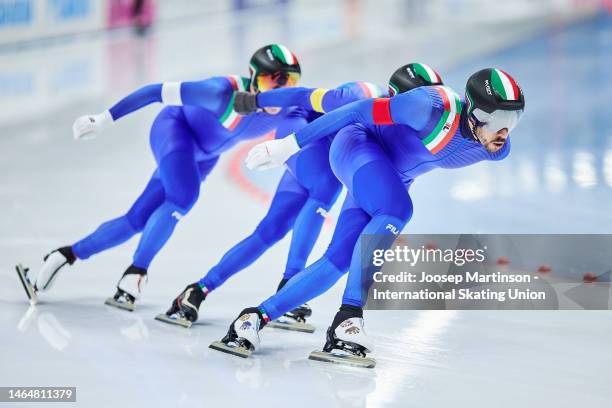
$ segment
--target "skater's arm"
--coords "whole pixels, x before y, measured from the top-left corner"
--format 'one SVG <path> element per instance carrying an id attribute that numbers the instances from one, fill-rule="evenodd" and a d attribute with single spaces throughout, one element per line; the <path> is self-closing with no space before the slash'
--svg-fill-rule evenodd
<path id="1" fill-rule="evenodd" d="M 410 126 L 416 130 L 422 129 L 428 121 L 431 114 L 432 106 L 430 97 L 423 89 L 417 89 L 391 98 L 374 98 L 357 101 L 341 107 L 317 119 L 295 134 L 295 140 L 299 148 L 328 135 L 334 134 L 345 126 L 355 123 L 382 125 L 403 124 Z"/>
<path id="2" fill-rule="evenodd" d="M 356 82 L 348 86 L 333 89 L 319 88 L 307 88 L 301 87 L 277 89 L 261 93 L 256 95 L 256 103 L 258 107 L 277 107 L 298 106 L 319 113 L 326 113 L 336 109 L 342 106 L 364 98 L 381 96 L 381 93 L 375 85 L 364 82 Z"/>
<path id="3" fill-rule="evenodd" d="M 310 96 L 313 92 L 323 90 L 319 89 L 302 87 L 290 87 L 288 88 L 280 88 L 260 93 L 255 95 L 257 107 L 263 108 L 268 107 L 284 107 L 297 106 L 312 110 L 313 110 L 310 101 Z"/>
<path id="4" fill-rule="evenodd" d="M 276 128 L 275 137 L 278 138 L 282 138 L 289 134 L 293 133 L 305 127 L 308 123 L 308 112 L 303 109 L 297 108 L 290 112 L 287 116 Z"/>
<path id="5" fill-rule="evenodd" d="M 432 112 L 432 101 L 428 93 L 419 88 L 392 98 L 374 98 L 351 103 L 324 115 L 310 123 L 302 129 L 281 139 L 264 142 L 252 148 L 246 159 L 247 168 L 262 170 L 278 166 L 306 145 L 329 135 L 334 135 L 342 128 L 354 123 L 373 124 L 378 125 L 405 124 L 416 130 L 421 130 L 429 119 Z"/>
<path id="6" fill-rule="evenodd" d="M 201 81 L 185 82 L 169 82 L 147 85 L 133 92 L 119 101 L 109 109 L 97 115 L 87 115 L 79 117 L 73 125 L 73 132 L 75 139 L 84 139 L 94 137 L 104 129 L 109 124 L 133 112 L 153 103 L 162 103 L 166 105 L 195 105 L 216 112 L 228 103 L 234 91 L 233 82 L 227 77 L 217 77 Z"/>
<path id="7" fill-rule="evenodd" d="M 225 100 L 233 91 L 230 84 L 227 79 L 219 77 L 200 81 L 180 82 L 167 82 L 148 85 L 141 88 L 127 96 L 111 107 L 109 111 L 113 121 L 118 119 L 143 107 L 153 103 L 162 103 L 165 105 L 195 105 L 214 111 L 218 110 Z"/>

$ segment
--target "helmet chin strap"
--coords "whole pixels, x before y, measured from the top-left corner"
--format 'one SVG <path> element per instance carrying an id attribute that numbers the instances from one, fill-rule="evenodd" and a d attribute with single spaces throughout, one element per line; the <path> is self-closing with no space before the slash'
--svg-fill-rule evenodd
<path id="1" fill-rule="evenodd" d="M 461 115 L 461 121 L 462 135 L 467 138 L 482 144 L 481 140 L 477 137 L 476 132 L 476 126 L 470 118 L 465 110 Z"/>

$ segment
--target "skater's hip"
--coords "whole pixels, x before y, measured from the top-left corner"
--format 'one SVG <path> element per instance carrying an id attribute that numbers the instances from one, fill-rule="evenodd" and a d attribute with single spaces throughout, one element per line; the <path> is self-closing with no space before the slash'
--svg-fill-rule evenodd
<path id="1" fill-rule="evenodd" d="M 174 152 L 179 151 L 194 151 L 200 160 L 205 159 L 198 144 L 196 143 L 194 132 L 188 124 L 180 107 L 171 106 L 163 109 L 157 116 L 152 125 L 150 133 L 150 146 L 158 167 L 164 157 Z"/>

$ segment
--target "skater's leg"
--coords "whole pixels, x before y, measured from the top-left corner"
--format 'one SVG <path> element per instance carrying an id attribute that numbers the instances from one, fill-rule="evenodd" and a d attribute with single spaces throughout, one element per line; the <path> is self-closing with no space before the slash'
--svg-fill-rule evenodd
<path id="1" fill-rule="evenodd" d="M 199 282 L 206 294 L 222 285 L 225 281 L 236 273 L 250 265 L 275 243 L 284 237 L 293 226 L 298 212 L 302 209 L 307 198 L 307 192 L 297 182 L 292 174 L 286 171 L 280 182 L 267 214 L 259 224 L 253 233 L 229 250 L 222 258 Z"/>
<path id="2" fill-rule="evenodd" d="M 348 188 L 356 202 L 371 218 L 363 230 L 353 250 L 348 279 L 341 306 L 327 332 L 325 346 L 318 357 L 311 354 L 311 358 L 334 362 L 334 356 L 329 354 L 336 348 L 349 353 L 347 360 L 352 364 L 373 367 L 376 362 L 372 359 L 366 359 L 366 354 L 372 351 L 372 345 L 364 329 L 363 310 L 372 281 L 373 274 L 376 270 L 372 264 L 372 257 L 375 249 L 384 250 L 390 248 L 396 237 L 401 231 L 412 215 L 412 203 L 403 182 L 379 145 L 371 139 L 365 139 L 355 145 L 354 154 L 346 157 L 345 165 L 338 167 L 336 174 L 340 173 L 344 183 L 348 182 Z"/>
<path id="3" fill-rule="evenodd" d="M 71 246 L 74 255 L 79 259 L 87 259 L 92 255 L 116 246 L 126 241 L 137 233 L 141 232 L 146 222 L 155 209 L 164 201 L 164 190 L 160 179 L 154 176 L 151 179 L 143 192 L 125 215 L 106 222 L 99 226 L 93 233 Z"/>
<path id="4" fill-rule="evenodd" d="M 145 190 L 130 209 L 126 215 L 102 224 L 94 233 L 73 245 L 74 254 L 80 259 L 86 259 L 90 256 L 101 251 L 123 243 L 135 234 L 141 232 L 153 212 L 164 202 L 165 196 L 164 187 L 159 175 L 161 160 L 174 150 L 189 150 L 193 142 L 188 128 L 184 125 L 180 111 L 172 108 L 166 108 L 156 117 L 151 127 L 150 138 L 152 152 L 158 165 L 158 169 L 149 182 Z"/>
<path id="5" fill-rule="evenodd" d="M 329 163 L 329 144 L 325 141 L 305 150 L 299 154 L 293 169 L 300 184 L 308 190 L 309 198 L 300 212 L 293 227 L 293 231 L 287 263 L 283 276 L 283 280 L 287 281 L 304 268 L 308 258 L 319 235 L 327 212 L 335 202 L 341 190 L 341 184 L 332 172 Z"/>
<path id="6" fill-rule="evenodd" d="M 147 219 L 157 206 L 163 201 L 164 193 L 159 179 L 153 177 L 143 192 L 126 215 L 102 224 L 98 229 L 85 238 L 71 246 L 62 247 L 48 254 L 44 259 L 44 263 L 36 277 L 35 288 L 40 291 L 47 290 L 51 288 L 61 269 L 67 264 L 72 264 L 78 259 L 87 259 L 92 255 L 120 244 L 127 240 L 142 229 Z"/>
<path id="7" fill-rule="evenodd" d="M 367 297 L 368 291 L 372 283 L 372 278 L 377 269 L 372 263 L 373 250 L 384 250 L 389 249 L 412 215 L 413 209 L 412 203 L 405 186 L 396 171 L 381 150 L 379 159 L 365 164 L 356 171 L 353 177 L 353 185 L 351 191 L 355 200 L 372 218 L 365 227 L 353 252 L 346 289 L 343 296 L 343 305 L 350 305 L 358 307 L 364 307 Z"/>
<path id="8" fill-rule="evenodd" d="M 185 144 L 184 149 L 171 152 L 160 161 L 159 172 L 165 194 L 163 203 L 154 211 L 145 224 L 139 244 L 133 259 L 133 266 L 146 270 L 157 253 L 165 244 L 173 232 L 177 223 L 192 207 L 199 196 L 200 178 L 199 167 L 196 161 L 193 144 Z"/>
<path id="9" fill-rule="evenodd" d="M 322 294 L 334 285 L 347 271 L 350 263 L 352 251 L 361 231 L 370 219 L 369 215 L 355 205 L 351 197 L 347 195 L 344 203 L 330 244 L 323 257 L 291 278 L 277 293 L 258 305 L 273 321 L 285 313 Z"/>

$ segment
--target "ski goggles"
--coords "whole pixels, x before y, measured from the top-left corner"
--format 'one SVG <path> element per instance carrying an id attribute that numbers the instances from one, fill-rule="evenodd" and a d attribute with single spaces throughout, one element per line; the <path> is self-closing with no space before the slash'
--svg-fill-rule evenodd
<path id="1" fill-rule="evenodd" d="M 472 116 L 475 120 L 478 127 L 483 126 L 488 131 L 493 132 L 497 132 L 505 128 L 510 132 L 518 123 L 524 110 L 497 110 L 490 113 L 485 112 L 482 110 L 477 108 L 472 112 Z"/>
<path id="2" fill-rule="evenodd" d="M 284 87 L 291 87 L 296 85 L 300 77 L 300 74 L 295 72 L 286 72 L 278 71 L 271 74 L 260 74 L 255 77 L 256 84 L 255 82 L 256 87 L 260 92 L 264 92 L 273 89 Z"/>

